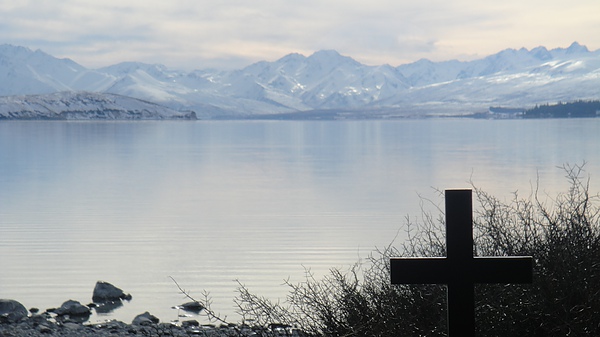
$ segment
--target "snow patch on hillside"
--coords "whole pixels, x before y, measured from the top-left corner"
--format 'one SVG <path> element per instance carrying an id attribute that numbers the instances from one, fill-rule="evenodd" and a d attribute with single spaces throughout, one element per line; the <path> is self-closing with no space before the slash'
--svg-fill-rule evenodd
<path id="1" fill-rule="evenodd" d="M 180 112 L 149 102 L 114 94 L 103 94 L 84 92 L 62 92 L 44 95 L 10 96 L 0 97 L 0 119 L 65 119 L 69 120 L 78 119 L 105 119 L 112 120 L 125 119 L 129 120 L 136 119 L 196 119 L 195 114 L 190 112 L 184 113 Z"/>

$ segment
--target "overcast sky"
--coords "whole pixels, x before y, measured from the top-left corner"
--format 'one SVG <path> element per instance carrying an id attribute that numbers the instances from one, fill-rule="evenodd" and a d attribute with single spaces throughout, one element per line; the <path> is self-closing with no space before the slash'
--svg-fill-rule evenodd
<path id="1" fill-rule="evenodd" d="M 240 68 L 260 60 L 272 61 L 295 51 L 308 56 L 316 50 L 333 49 L 364 64 L 374 65 L 386 63 L 395 66 L 425 58 L 435 61 L 454 59 L 467 60 L 483 57 L 507 48 L 532 48 L 542 45 L 549 48 L 568 47 L 574 40 L 593 50 L 600 49 L 600 0 L 359 0 L 115 0 L 6 0 L 0 2 L 0 42 L 40 49 L 57 57 L 67 57 L 87 67 L 96 68 L 124 61 L 138 61 L 163 64 L 175 69 Z"/>

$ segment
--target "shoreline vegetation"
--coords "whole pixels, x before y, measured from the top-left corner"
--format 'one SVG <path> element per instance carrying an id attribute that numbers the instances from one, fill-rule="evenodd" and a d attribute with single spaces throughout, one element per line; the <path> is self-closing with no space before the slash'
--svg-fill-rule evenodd
<path id="1" fill-rule="evenodd" d="M 553 119 L 576 118 L 595 118 L 600 117 L 600 100 L 591 100 L 587 101 L 579 100 L 572 102 L 559 102 L 555 104 L 541 104 L 529 109 L 521 108 L 499 107 L 490 107 L 488 112 L 465 115 L 467 117 L 489 119 Z"/>
<path id="2" fill-rule="evenodd" d="M 289 292 L 285 302 L 276 302 L 254 294 L 239 281 L 234 302 L 242 322 L 232 323 L 221 318 L 211 310 L 211 299 L 208 293 L 203 294 L 204 299 L 194 299 L 173 279 L 179 290 L 212 325 L 202 325 L 194 320 L 172 323 L 162 323 L 148 312 L 140 315 L 130 324 L 114 321 L 97 324 L 83 324 L 73 319 L 73 315 L 61 318 L 56 312 L 28 313 L 22 307 L 20 318 L 0 313 L 0 337 L 27 336 L 242 336 L 446 336 L 446 293 L 444 285 L 390 285 L 390 257 L 422 257 L 445 256 L 445 222 L 443 212 L 434 202 L 424 200 L 424 204 L 433 205 L 434 213 L 425 210 L 419 223 L 408 217 L 403 227 L 409 240 L 397 245 L 391 244 L 375 251 L 364 261 L 360 261 L 346 269 L 332 268 L 329 274 L 318 280 L 306 269 L 305 280 L 299 283 L 288 282 Z M 533 284 L 505 285 L 475 285 L 476 334 L 483 336 L 600 336 L 600 194 L 591 194 L 583 165 L 563 165 L 569 189 L 555 196 L 544 195 L 538 185 L 525 197 L 516 192 L 511 200 L 503 201 L 474 186 L 474 252 L 476 256 L 533 256 L 534 262 Z"/>
<path id="3" fill-rule="evenodd" d="M 581 118 L 600 117 L 600 101 L 596 100 L 592 101 L 584 101 L 580 100 L 573 102 L 566 103 L 560 102 L 553 105 L 548 104 L 536 106 L 531 109 L 525 110 L 523 118 Z"/>

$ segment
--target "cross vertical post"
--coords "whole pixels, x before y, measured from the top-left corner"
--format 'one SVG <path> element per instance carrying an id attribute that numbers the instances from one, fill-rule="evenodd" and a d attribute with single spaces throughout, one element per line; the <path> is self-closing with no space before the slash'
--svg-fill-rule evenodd
<path id="1" fill-rule="evenodd" d="M 474 336 L 475 330 L 475 316 L 474 283 L 532 283 L 532 277 L 533 261 L 532 257 L 473 257 L 472 201 L 472 192 L 469 188 L 464 190 L 445 190 L 446 221 L 446 257 L 420 258 L 392 258 L 390 262 L 392 284 L 447 284 L 448 312 L 448 336 L 458 336 L 463 337 Z"/>
<path id="2" fill-rule="evenodd" d="M 472 195 L 471 190 L 446 190 L 445 195 L 446 223 L 446 246 L 448 263 L 459 268 L 449 272 L 464 276 L 471 273 L 471 266 L 467 263 L 461 263 L 461 261 L 470 261 L 473 257 L 472 209 Z M 462 282 L 461 278 L 452 278 L 448 280 L 447 295 L 448 307 L 453 309 L 447 311 L 449 336 L 470 336 L 475 330 L 474 289 L 473 284 Z"/>

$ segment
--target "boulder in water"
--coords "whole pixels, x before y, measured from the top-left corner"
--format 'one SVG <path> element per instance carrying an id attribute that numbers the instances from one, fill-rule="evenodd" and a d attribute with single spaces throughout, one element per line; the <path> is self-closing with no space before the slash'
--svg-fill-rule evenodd
<path id="1" fill-rule="evenodd" d="M 111 302 L 123 300 L 130 300 L 132 295 L 126 294 L 119 288 L 107 282 L 101 281 L 97 281 L 93 293 L 92 300 L 96 303 Z"/>
<path id="2" fill-rule="evenodd" d="M 198 302 L 196 301 L 192 301 L 194 302 L 188 302 L 183 304 L 177 307 L 182 309 L 185 311 L 192 312 L 197 314 L 204 309 L 204 306 Z"/>

